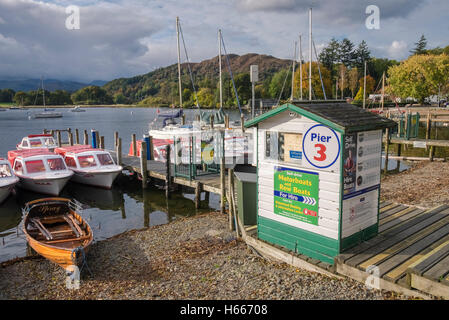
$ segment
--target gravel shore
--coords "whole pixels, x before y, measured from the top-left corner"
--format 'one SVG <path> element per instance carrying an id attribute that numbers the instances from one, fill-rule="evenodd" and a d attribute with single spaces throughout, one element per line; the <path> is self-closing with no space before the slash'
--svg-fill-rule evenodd
<path id="1" fill-rule="evenodd" d="M 449 162 L 437 162 L 423 161 L 413 165 L 412 169 L 396 174 L 388 175 L 382 179 L 381 186 L 381 200 L 387 200 L 399 203 L 411 205 L 426 208 L 431 208 L 443 204 L 449 204 Z"/>
<path id="2" fill-rule="evenodd" d="M 348 279 L 341 280 L 316 273 L 300 270 L 285 264 L 268 261 L 260 257 L 232 234 L 227 231 L 227 216 L 216 212 L 178 220 L 172 223 L 141 230 L 131 231 L 94 244 L 88 254 L 88 264 L 94 276 L 90 276 L 88 270 L 84 271 L 79 290 L 65 288 L 65 273 L 63 269 L 42 258 L 24 259 L 0 265 L 0 298 L 5 299 L 239 299 L 405 299 L 406 297 L 389 292 L 368 289 L 364 284 Z"/>

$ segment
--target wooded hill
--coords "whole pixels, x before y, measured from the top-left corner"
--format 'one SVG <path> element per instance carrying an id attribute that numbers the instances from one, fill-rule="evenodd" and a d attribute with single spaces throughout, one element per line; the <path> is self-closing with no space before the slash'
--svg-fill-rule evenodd
<path id="1" fill-rule="evenodd" d="M 161 105 L 178 104 L 178 84 L 177 63 L 166 67 L 157 69 L 146 74 L 129 78 L 119 78 L 108 83 L 102 87 L 114 98 L 115 103 L 138 103 L 152 105 Z M 272 56 L 251 53 L 240 56 L 232 53 L 227 56 L 234 78 L 241 103 L 246 103 L 249 98 L 247 87 L 248 83 L 242 84 L 249 81 L 249 75 L 250 65 L 255 64 L 259 66 L 259 83 L 269 82 L 275 73 L 292 66 L 291 60 L 278 59 Z M 198 63 L 190 63 L 194 82 L 198 95 L 198 99 L 201 105 L 205 104 L 211 106 L 215 101 L 218 94 L 219 69 L 218 56 Z M 182 63 L 182 75 L 183 99 L 187 107 L 194 104 L 194 98 L 193 89 L 189 74 L 188 63 Z M 234 105 L 234 97 L 227 64 L 226 57 L 222 56 L 223 90 L 224 101 Z"/>

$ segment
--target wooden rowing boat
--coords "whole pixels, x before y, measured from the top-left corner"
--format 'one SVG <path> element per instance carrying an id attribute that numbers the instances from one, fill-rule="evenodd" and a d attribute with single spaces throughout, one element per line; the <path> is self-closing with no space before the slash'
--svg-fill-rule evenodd
<path id="1" fill-rule="evenodd" d="M 76 206 L 69 199 L 61 198 L 46 198 L 28 202 L 23 210 L 25 215 L 23 226 L 23 230 L 30 246 L 39 254 L 64 268 L 74 265 L 79 266 L 85 258 L 85 254 L 93 240 L 92 230 L 85 220 L 74 210 Z"/>

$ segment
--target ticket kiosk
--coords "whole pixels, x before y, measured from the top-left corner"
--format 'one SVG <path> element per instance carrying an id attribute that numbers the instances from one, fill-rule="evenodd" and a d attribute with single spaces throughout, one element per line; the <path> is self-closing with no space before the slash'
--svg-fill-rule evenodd
<path id="1" fill-rule="evenodd" d="M 246 122 L 245 127 L 257 126 L 257 222 L 258 238 L 310 257 L 332 264 L 335 256 L 344 250 L 376 235 L 378 231 L 382 136 L 383 129 L 396 126 L 395 122 L 349 104 L 285 104 Z"/>

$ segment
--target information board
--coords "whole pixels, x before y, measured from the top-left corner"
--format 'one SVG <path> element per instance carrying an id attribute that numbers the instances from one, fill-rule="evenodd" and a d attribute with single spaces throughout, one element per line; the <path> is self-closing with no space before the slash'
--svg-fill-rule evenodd
<path id="1" fill-rule="evenodd" d="M 315 225 L 318 225 L 318 206 L 319 184 L 319 177 L 318 173 L 289 168 L 283 167 L 274 167 L 274 213 L 286 217 Z"/>

